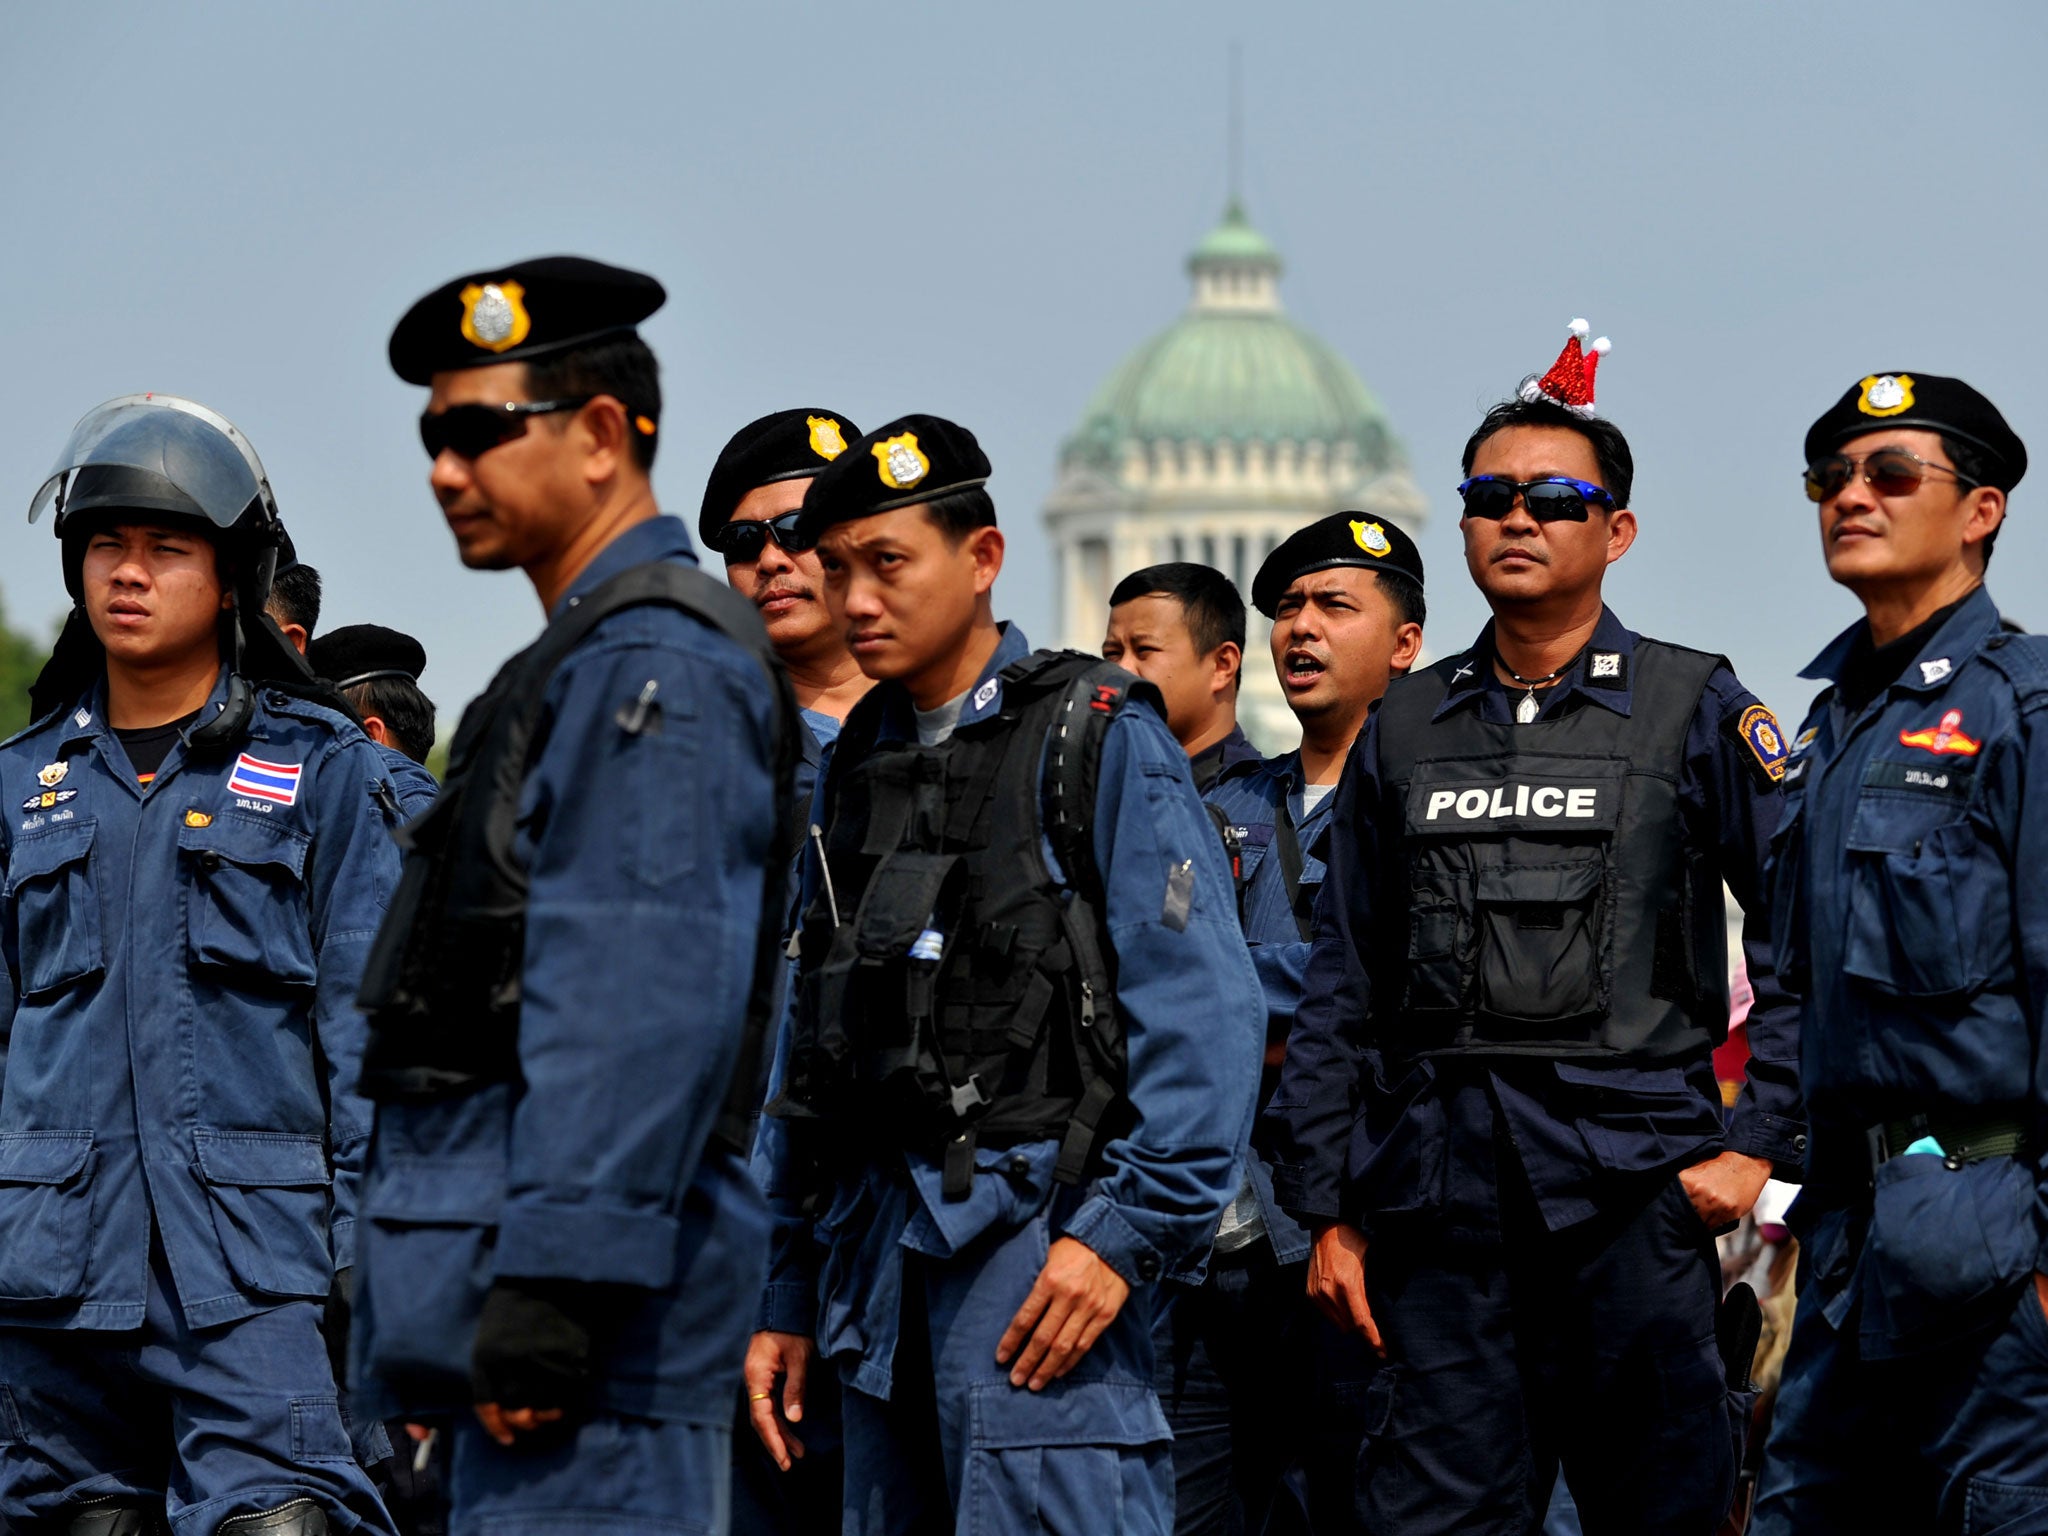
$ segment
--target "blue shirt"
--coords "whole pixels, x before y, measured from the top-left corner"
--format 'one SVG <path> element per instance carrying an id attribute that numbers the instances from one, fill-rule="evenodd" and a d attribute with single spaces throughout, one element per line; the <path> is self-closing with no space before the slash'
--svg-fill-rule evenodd
<path id="1" fill-rule="evenodd" d="M 1226 765 L 1203 798 L 1223 816 L 1240 846 L 1239 906 L 1243 929 L 1265 1002 L 1267 1042 L 1284 1045 L 1300 1006 L 1311 943 L 1303 938 L 1297 912 L 1310 912 L 1325 877 L 1325 866 L 1314 850 L 1330 825 L 1336 795 L 1325 795 L 1313 812 L 1303 815 L 1304 785 L 1298 751 L 1271 760 L 1253 759 Z M 1254 1153 L 1249 1165 L 1266 1237 L 1280 1263 L 1305 1258 L 1310 1245 L 1306 1229 L 1280 1209 L 1274 1197 L 1270 1158 Z M 1303 857 L 1297 888 L 1290 891 L 1281 846 L 1289 828 Z"/>
<path id="2" fill-rule="evenodd" d="M 446 1104 L 381 1106 L 368 1192 L 383 1295 L 408 1291 L 390 1277 L 418 1266 L 417 1304 L 432 1308 L 460 1288 L 443 1283 L 434 1224 L 496 1231 L 476 1260 L 488 1276 L 606 1283 L 620 1288 L 612 1313 L 617 1343 L 600 1368 L 600 1402 L 611 1410 L 705 1423 L 730 1423 L 730 1372 L 745 1344 L 765 1257 L 767 1214 L 738 1154 L 710 1142 L 741 1047 L 767 861 L 785 854 L 772 804 L 773 703 L 756 662 L 722 634 L 668 606 L 647 604 L 610 615 L 571 651 L 549 680 L 536 739 L 541 743 L 522 786 L 515 855 L 530 875 L 519 1025 L 520 1083 Z M 556 615 L 626 569 L 659 560 L 695 563 L 684 523 L 667 515 L 630 527 L 601 552 L 557 604 Z M 397 1337 L 453 1335 L 457 1357 L 466 1361 L 473 1314 L 429 1328 L 419 1320 L 370 1319 Z"/>
<path id="3" fill-rule="evenodd" d="M 90 695 L 0 747 L 1 944 L 7 983 L 0 991 L 0 1323 L 66 1328 L 130 1329 L 142 1326 L 152 1225 L 160 1235 L 185 1321 L 204 1328 L 328 1291 L 333 1271 L 353 1264 L 358 1185 L 371 1116 L 353 1091 L 364 1037 L 353 995 L 398 870 L 388 770 L 373 744 L 341 714 L 276 690 L 259 688 L 245 736 L 225 749 L 175 745 L 145 788 L 108 723 L 103 680 Z M 212 719 L 227 694 L 223 676 L 201 718 Z"/>
<path id="4" fill-rule="evenodd" d="M 1230 878 L 1213 824 L 1193 789 L 1186 757 L 1154 709 L 1132 705 L 1117 712 L 1104 736 L 1093 836 L 1128 1053 L 1127 1095 L 1137 1115 L 1131 1129 L 1102 1148 L 1103 1168 L 1059 1233 L 1082 1241 L 1135 1288 L 1200 1262 L 1237 1183 L 1237 1163 L 1247 1143 L 1257 1081 L 1263 1006 L 1234 914 Z M 854 1387 L 888 1396 L 900 1306 L 901 1257 L 906 1249 L 946 1259 L 960 1253 L 981 1233 L 1028 1219 L 1051 1198 L 1058 1142 L 976 1150 L 978 1175 L 966 1200 L 945 1200 L 938 1161 L 908 1152 L 897 1167 L 869 1164 L 841 1170 L 813 1230 L 796 1219 L 786 1128 L 771 1116 L 763 1124 L 760 1149 L 771 1195 L 792 1218 L 781 1224 L 758 1326 L 815 1336 Z M 1001 641 L 962 708 L 962 727 L 1001 711 L 1001 670 L 1031 653 L 1015 626 L 1004 626 Z M 886 682 L 884 735 L 907 740 L 915 731 L 908 694 Z M 1185 865 L 1194 874 L 1193 899 L 1183 927 L 1169 920 L 1168 878 Z M 786 1027 L 777 1050 L 778 1082 L 790 1045 Z"/>
<path id="5" fill-rule="evenodd" d="M 2048 692 L 2015 683 L 2015 675 L 2048 690 L 2048 640 L 2002 632 L 1996 604 L 1980 587 L 1941 625 L 1895 682 L 1854 713 L 1825 687 L 1795 736 L 1786 778 L 1788 815 L 1772 861 L 1774 918 L 1786 967 L 1806 983 L 1801 1069 L 1814 1130 L 1807 1201 L 1834 1209 L 1868 1199 L 1871 1169 L 1866 1129 L 1881 1122 L 1927 1113 L 2008 1119 L 2032 1130 L 2036 1231 L 2048 1234 L 2048 1177 L 2040 1155 L 2048 1114 L 2048 829 Z M 1830 644 L 1802 675 L 1831 681 L 1839 677 L 1863 625 L 1860 621 Z M 2048 1241 L 2034 1267 L 2048 1271 Z"/>
<path id="6" fill-rule="evenodd" d="M 438 782 L 426 767 L 398 749 L 380 743 L 374 745 L 386 764 L 395 793 L 401 820 L 409 821 L 421 814 L 432 805 L 439 792 Z"/>
<path id="7" fill-rule="evenodd" d="M 1389 973 L 1405 953 L 1408 913 L 1378 909 L 1375 873 L 1383 859 L 1398 856 L 1402 809 L 1382 792 L 1377 708 L 1355 743 L 1336 796 L 1315 938 L 1282 1078 L 1260 1129 L 1273 1150 L 1278 1199 L 1305 1221 L 1343 1220 L 1367 1228 L 1390 1216 L 1440 1216 L 1453 1233 L 1490 1241 L 1500 1233 L 1498 1146 L 1509 1146 L 1549 1228 L 1560 1229 L 1598 1213 L 1614 1177 L 1682 1166 L 1729 1148 L 1795 1168 L 1806 1150 L 1797 1076 L 1798 1006 L 1773 966 L 1761 870 L 1782 809 L 1782 792 L 1740 725 L 1756 702 L 1724 664 L 1714 668 L 1686 737 L 1679 795 L 1687 852 L 1718 872 L 1744 908 L 1743 949 L 1755 998 L 1747 1026 L 1752 1055 L 1742 1096 L 1725 1122 L 1710 1059 L 1674 1066 L 1499 1060 L 1400 1060 L 1383 1052 L 1372 1019 L 1372 975 Z M 1584 661 L 1539 699 L 1544 717 L 1584 707 L 1628 713 L 1635 636 L 1605 609 L 1587 650 L 1621 655 L 1624 687 L 1588 686 Z M 1524 691 L 1506 689 L 1494 678 L 1491 624 L 1453 667 L 1453 682 L 1436 715 L 1474 708 L 1487 720 L 1508 724 Z"/>

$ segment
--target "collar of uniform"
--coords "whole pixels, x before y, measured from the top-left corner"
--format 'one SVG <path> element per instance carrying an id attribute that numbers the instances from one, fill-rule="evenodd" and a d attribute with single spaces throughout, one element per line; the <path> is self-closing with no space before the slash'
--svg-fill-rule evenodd
<path id="1" fill-rule="evenodd" d="M 1956 669 L 1982 649 L 1986 642 L 2001 631 L 2002 619 L 1987 587 L 1981 585 L 1966 598 L 1889 687 L 1910 694 L 1933 693 L 1943 688 Z M 1857 621 L 1836 637 L 1799 675 L 1803 678 L 1838 683 L 1865 621 Z"/>
<path id="2" fill-rule="evenodd" d="M 106 680 L 103 673 L 82 700 L 72 705 L 60 721 L 61 730 L 57 742 L 57 755 L 62 756 L 73 747 L 99 737 L 106 730 Z"/>
<path id="3" fill-rule="evenodd" d="M 1626 718 L 1631 712 L 1634 644 L 1638 636 L 1624 626 L 1604 603 L 1599 621 L 1577 665 L 1553 690 L 1558 694 L 1576 692 Z M 1451 662 L 1451 681 L 1432 718 L 1437 719 L 1478 698 L 1496 683 L 1493 672 L 1495 624 L 1490 619 L 1472 646 Z M 1607 681 L 1591 676 L 1596 656 L 1619 656 L 1618 679 Z M 1513 684 L 1498 684 L 1504 692 L 1515 692 Z"/>
<path id="4" fill-rule="evenodd" d="M 679 518 L 663 514 L 628 527 L 604 547 L 577 578 L 549 615 L 551 620 L 607 580 L 631 568 L 659 560 L 675 559 L 697 564 L 696 556 L 686 526 Z"/>
<path id="5" fill-rule="evenodd" d="M 1003 669 L 1031 654 L 1030 642 L 1013 622 L 998 622 L 999 642 L 965 701 L 955 729 L 974 723 L 1000 711 L 1003 693 L 1000 675 Z M 908 692 L 900 683 L 882 684 L 888 691 L 884 697 L 881 736 L 885 739 L 908 739 L 916 736 L 914 711 Z"/>
<path id="6" fill-rule="evenodd" d="M 1213 754 L 1217 766 L 1211 784 L 1255 770 L 1266 761 L 1239 726 L 1234 725 L 1229 733 L 1197 756 L 1194 762 Z"/>

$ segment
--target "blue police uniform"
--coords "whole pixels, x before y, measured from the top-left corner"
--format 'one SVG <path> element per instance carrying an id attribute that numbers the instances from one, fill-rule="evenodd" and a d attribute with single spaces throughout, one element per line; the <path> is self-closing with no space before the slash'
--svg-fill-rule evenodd
<path id="1" fill-rule="evenodd" d="M 397 801 L 400 819 L 408 821 L 422 813 L 431 806 L 439 791 L 438 782 L 426 767 L 398 749 L 378 742 L 376 748 L 386 764 Z"/>
<path id="2" fill-rule="evenodd" d="M 785 1473 L 775 1464 L 753 1430 L 750 1405 L 743 1387 L 735 1418 L 732 1530 L 735 1536 L 767 1536 L 837 1528 L 842 1481 L 837 1385 L 828 1372 L 817 1372 L 807 1386 L 799 1438 L 806 1454 Z M 795 804 L 807 830 L 819 778 L 827 771 L 843 720 L 810 708 L 798 711 L 806 728 L 794 781 Z M 800 920 L 804 870 L 809 848 L 808 839 L 796 858 L 785 934 L 794 934 Z M 783 971 L 783 1010 L 794 1007 L 798 970 L 793 957 Z M 758 1104 L 765 1104 L 776 1067 L 773 1052 L 763 1052 Z M 771 1174 L 758 1138 L 751 1167 L 758 1183 L 766 1188 Z M 774 1402 L 779 1414 L 782 1401 L 778 1392 Z"/>
<path id="3" fill-rule="evenodd" d="M 177 1536 L 210 1536 L 222 1521 L 311 1496 L 339 1529 L 389 1532 L 389 1520 L 354 1458 L 320 1327 L 334 1272 L 354 1263 L 359 1176 L 369 1128 L 368 1106 L 352 1093 L 364 1033 L 353 1000 L 363 960 L 397 872 L 386 769 L 368 740 L 337 712 L 260 687 L 245 737 L 221 750 L 174 746 L 145 789 L 107 722 L 103 686 L 0 748 L 0 787 L 10 811 L 0 831 L 0 933 L 9 979 L 0 1013 L 0 1525 L 53 1517 L 85 1497 L 165 1504 Z"/>
<path id="4" fill-rule="evenodd" d="M 1152 1325 L 1159 1278 L 1199 1264 L 1231 1193 L 1251 1122 L 1262 1006 L 1233 914 L 1229 877 L 1213 826 L 1192 790 L 1185 756 L 1151 708 L 1123 708 L 1104 734 L 1092 833 L 1128 1046 L 1127 1092 L 1136 1122 L 1102 1148 L 1102 1172 L 1078 1188 L 1054 1184 L 1058 1141 L 974 1149 L 976 1174 L 963 1199 L 945 1199 L 940 1161 L 913 1151 L 836 1168 L 813 1227 L 791 1219 L 779 1230 L 758 1326 L 814 1337 L 844 1383 L 848 1536 L 916 1530 L 1168 1532 L 1173 1524 L 1169 1432 L 1153 1389 Z M 1011 1386 L 995 1345 L 1034 1283 L 1051 1242 L 1065 1235 L 1084 1242 L 1132 1287 L 1127 1303 L 1075 1370 L 1039 1393 Z M 963 729 L 1002 710 L 1002 670 L 1030 653 L 1022 633 L 1009 625 L 958 719 Z M 761 1134 L 770 1196 L 787 1210 L 799 1191 L 785 1123 L 771 1116 Z M 914 729 L 908 699 L 895 684 L 891 685 L 883 735 L 906 739 Z M 790 1057 L 787 1028 L 777 1050 L 778 1075 Z M 1169 887 L 1191 877 L 1184 909 Z"/>
<path id="5" fill-rule="evenodd" d="M 1200 1285 L 1169 1284 L 1157 1328 L 1158 1388 L 1174 1433 L 1177 1531 L 1260 1530 L 1285 1481 L 1296 1485 L 1284 1496 L 1301 1500 L 1310 1529 L 1341 1529 L 1349 1525 L 1362 1424 L 1359 1411 L 1372 1364 L 1364 1343 L 1340 1332 L 1317 1312 L 1304 1291 L 1309 1233 L 1275 1202 L 1269 1158 L 1250 1153 Z M 1265 1001 L 1268 1058 L 1284 1045 L 1299 1006 L 1310 945 L 1303 932 L 1325 874 L 1316 846 L 1330 824 L 1335 789 L 1307 810 L 1299 752 L 1263 760 L 1233 731 L 1203 799 L 1223 820 L 1227 847 L 1234 852 L 1242 925 Z M 1261 1103 L 1269 1096 L 1277 1074 L 1269 1069 L 1262 1081 Z"/>
<path id="6" fill-rule="evenodd" d="M 1925 633 L 1895 680 L 1852 708 L 1834 686 L 1823 690 L 1797 735 L 1786 776 L 1787 820 L 1773 848 L 1772 910 L 1781 961 L 1806 989 L 1801 1068 L 1814 1131 L 1806 1183 L 1791 1220 L 1803 1243 L 1799 1299 L 1754 1529 L 1767 1533 L 1888 1528 L 1952 1532 L 2048 1532 L 2048 1320 L 2030 1277 L 2048 1270 L 2048 1141 L 2048 885 L 2048 819 L 2038 813 L 2048 787 L 2048 642 L 2003 632 L 1994 600 L 1981 587 Z M 1860 621 L 1826 648 L 1804 676 L 1839 681 L 1864 626 Z"/>
<path id="7" fill-rule="evenodd" d="M 671 608 L 652 604 L 610 614 L 565 657 L 545 690 L 546 733 L 523 782 L 516 855 L 530 874 L 518 1033 L 519 1081 L 432 1103 L 381 1103 L 368 1167 L 354 1374 L 368 1412 L 455 1415 L 451 1491 L 456 1535 L 504 1529 L 717 1530 L 726 1522 L 733 1392 L 763 1271 L 768 1215 L 739 1155 L 710 1140 L 742 1044 L 765 867 L 779 846 L 769 761 L 775 711 L 755 661 L 724 636 Z M 496 1278 L 602 1284 L 615 1289 L 598 1352 L 592 1416 L 554 1440 L 504 1449 L 487 1438 L 470 1412 L 470 1353 L 486 1293 Z M 557 603 L 557 615 L 621 572 L 652 561 L 695 562 L 683 523 L 663 516 L 632 527 L 607 546 Z M 633 734 L 625 720 L 652 678 L 667 728 Z"/>
<path id="8" fill-rule="evenodd" d="M 1720 1275 L 1713 1241 L 1676 1180 L 1677 1171 L 1729 1148 L 1792 1167 L 1805 1149 L 1796 1071 L 1797 1005 L 1777 979 L 1762 911 L 1761 869 L 1778 816 L 1782 745 L 1724 662 L 1712 665 L 1685 728 L 1675 796 L 1686 867 L 1720 875 L 1744 907 L 1743 947 L 1754 990 L 1749 1081 L 1726 1124 L 1709 1057 L 1649 1063 L 1496 1055 L 1435 1056 L 1399 1050 L 1381 992 L 1400 987 L 1417 924 L 1406 883 L 1380 874 L 1399 866 L 1406 806 L 1394 802 L 1382 778 L 1384 700 L 1353 747 L 1324 849 L 1328 868 L 1308 970 L 1280 1084 L 1261 1126 L 1272 1147 L 1279 1202 L 1308 1223 L 1346 1221 L 1369 1235 L 1368 1294 L 1390 1355 L 1367 1394 L 1359 1508 L 1371 1531 L 1525 1530 L 1538 1521 L 1561 1456 L 1589 1531 L 1710 1530 L 1726 1510 L 1735 1475 L 1731 1403 L 1715 1344 Z M 1540 702 L 1537 724 L 1603 710 L 1625 722 L 1636 708 L 1641 639 L 1605 610 L 1583 658 Z M 1491 625 L 1470 650 L 1434 668 L 1446 686 L 1431 725 L 1474 711 L 1479 721 L 1510 727 L 1519 700 L 1494 679 Z M 1552 922 L 1539 904 L 1530 924 Z"/>

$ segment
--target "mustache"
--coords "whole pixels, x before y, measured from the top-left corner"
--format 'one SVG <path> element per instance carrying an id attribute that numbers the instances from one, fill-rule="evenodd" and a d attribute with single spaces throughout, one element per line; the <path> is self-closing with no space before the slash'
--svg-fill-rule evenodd
<path id="1" fill-rule="evenodd" d="M 1553 563 L 1548 553 L 1533 541 L 1518 540 L 1504 543 L 1490 554 L 1488 564 L 1497 563 L 1511 556 L 1521 556 L 1540 564 Z"/>
<path id="2" fill-rule="evenodd" d="M 775 599 L 785 597 L 795 597 L 813 599 L 817 597 L 816 591 L 804 583 L 779 578 L 756 591 L 754 600 L 759 607 Z"/>

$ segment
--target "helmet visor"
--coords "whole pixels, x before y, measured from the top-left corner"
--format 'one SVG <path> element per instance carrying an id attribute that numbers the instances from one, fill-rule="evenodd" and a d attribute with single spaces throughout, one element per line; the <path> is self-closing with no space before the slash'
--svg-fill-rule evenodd
<path id="1" fill-rule="evenodd" d="M 29 521 L 34 523 L 55 506 L 59 530 L 73 505 L 68 493 L 82 468 L 134 469 L 167 482 L 220 529 L 234 528 L 255 501 L 274 516 L 274 504 L 260 460 L 238 428 L 208 408 L 177 397 L 157 394 L 121 397 L 101 404 L 78 422 L 30 506 Z M 76 508 L 116 504 L 115 498 L 79 496 Z M 94 477 L 105 483 L 118 483 L 123 476 Z"/>

